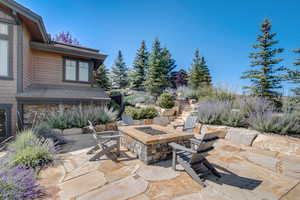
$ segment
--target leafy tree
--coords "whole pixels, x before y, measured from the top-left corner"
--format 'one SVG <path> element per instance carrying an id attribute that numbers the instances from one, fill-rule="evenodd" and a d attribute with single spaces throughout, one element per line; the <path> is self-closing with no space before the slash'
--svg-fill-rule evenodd
<path id="1" fill-rule="evenodd" d="M 105 65 L 103 64 L 101 65 L 100 65 L 98 69 L 94 73 L 94 78 L 97 85 L 97 86 L 106 90 L 110 89 L 111 88 L 111 84 L 108 75 L 109 77 L 109 73 Z"/>
<path id="2" fill-rule="evenodd" d="M 165 48 L 161 48 L 161 45 L 159 39 L 155 39 L 149 59 L 148 71 L 147 75 L 147 79 L 145 83 L 146 89 L 153 95 L 157 97 L 158 96 L 162 93 L 164 89 L 170 86 L 170 73 L 175 67 L 175 62 L 171 57 L 171 55 L 169 51 Z"/>
<path id="3" fill-rule="evenodd" d="M 187 86 L 188 82 L 188 76 L 187 72 L 183 69 L 178 70 L 180 71 L 175 71 L 171 72 L 171 83 L 173 88 L 175 88 L 183 86 Z"/>
<path id="4" fill-rule="evenodd" d="M 113 86 L 117 88 L 126 88 L 128 85 L 128 73 L 127 75 L 128 68 L 127 68 L 123 58 L 122 52 L 120 51 L 118 51 L 118 54 L 111 71 L 112 72 L 111 77 L 113 82 Z"/>
<path id="5" fill-rule="evenodd" d="M 137 89 L 144 89 L 144 85 L 146 78 L 147 67 L 148 65 L 149 54 L 147 51 L 145 41 L 143 40 L 140 47 L 137 52 L 136 55 L 133 65 L 133 69 L 131 81 L 131 87 Z"/>
<path id="6" fill-rule="evenodd" d="M 200 56 L 200 54 L 198 48 L 195 52 L 195 56 L 193 60 L 193 62 L 191 66 L 191 70 L 189 80 L 189 82 L 192 88 L 196 89 L 203 86 L 210 86 L 211 84 L 211 76 L 207 65 L 205 60 L 203 56 Z"/>
<path id="7" fill-rule="evenodd" d="M 258 50 L 258 52 L 251 53 L 249 57 L 253 59 L 251 62 L 251 66 L 253 69 L 246 71 L 241 78 L 244 79 L 250 79 L 252 85 L 244 87 L 245 89 L 249 89 L 252 95 L 265 98 L 271 102 L 275 103 L 276 106 L 280 106 L 280 102 L 279 100 L 280 94 L 278 91 L 278 89 L 282 88 L 281 83 L 283 77 L 281 73 L 284 69 L 283 67 L 277 67 L 276 64 L 280 63 L 283 59 L 276 58 L 276 55 L 283 52 L 284 48 L 273 48 L 271 47 L 279 42 L 273 39 L 276 34 L 271 32 L 271 28 L 272 26 L 270 21 L 266 19 L 261 25 L 261 30 L 262 34 L 257 37 L 258 44 L 253 45 L 253 48 Z"/>
<path id="8" fill-rule="evenodd" d="M 72 35 L 68 32 L 60 32 L 60 33 L 56 35 L 53 39 L 54 41 L 63 43 L 68 44 L 76 45 L 80 45 L 78 40 L 77 39 L 72 37 Z"/>

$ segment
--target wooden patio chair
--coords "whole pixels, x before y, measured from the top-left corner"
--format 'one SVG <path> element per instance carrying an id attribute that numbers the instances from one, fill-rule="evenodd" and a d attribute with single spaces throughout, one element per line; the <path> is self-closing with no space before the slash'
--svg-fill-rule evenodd
<path id="1" fill-rule="evenodd" d="M 190 139 L 192 148 L 187 148 L 181 145 L 174 143 L 169 144 L 173 149 L 173 154 L 172 167 L 175 171 L 177 162 L 182 166 L 185 170 L 195 181 L 204 186 L 205 186 L 204 177 L 211 174 L 218 178 L 222 177 L 213 166 L 209 162 L 205 157 L 209 151 L 213 149 L 213 144 L 219 137 L 212 133 L 205 133 L 207 134 L 202 134 L 200 139 L 196 139 L 194 138 Z"/>
<path id="2" fill-rule="evenodd" d="M 88 160 L 93 161 L 100 159 L 98 158 L 100 158 L 105 155 L 109 158 L 111 158 L 115 161 L 120 154 L 120 138 L 121 136 L 118 131 L 110 131 L 96 132 L 96 131 L 92 123 L 89 120 L 89 128 L 92 132 L 92 135 L 95 140 L 97 144 L 90 150 L 86 153 L 88 154 L 92 154 L 96 152 L 97 152 L 93 157 Z"/>
<path id="3" fill-rule="evenodd" d="M 179 127 L 183 127 L 182 131 L 192 131 L 195 126 L 198 119 L 198 117 L 196 116 L 189 115 L 186 120 L 183 124 L 175 125 L 172 127 L 175 129 Z"/>
<path id="4" fill-rule="evenodd" d="M 121 117 L 124 124 L 125 125 L 129 126 L 134 125 L 134 123 L 133 118 L 129 115 L 125 115 L 124 113 Z"/>

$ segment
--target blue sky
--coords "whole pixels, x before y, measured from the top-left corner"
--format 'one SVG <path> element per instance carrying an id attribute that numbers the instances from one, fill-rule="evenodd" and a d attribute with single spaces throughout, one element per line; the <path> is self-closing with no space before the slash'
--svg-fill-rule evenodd
<path id="1" fill-rule="evenodd" d="M 296 48 L 300 48 L 300 1 L 294 0 L 281 1 L 277 0 L 208 0 L 112 0 L 108 1 L 90 0 L 17 0 L 21 4 L 29 8 L 43 17 L 48 32 L 53 35 L 61 31 L 68 31 L 79 40 L 82 45 L 99 49 L 109 56 L 105 63 L 110 68 L 119 49 L 123 52 L 127 66 L 130 67 L 134 58 L 136 51 L 140 44 L 141 40 L 146 40 L 149 50 L 155 37 L 159 37 L 163 45 L 168 47 L 176 61 L 178 68 L 188 69 L 192 61 L 195 49 L 199 48 L 201 53 L 206 59 L 212 75 L 214 84 L 223 84 L 238 92 L 242 86 L 249 84 L 247 80 L 240 80 L 241 73 L 249 68 L 249 60 L 248 55 L 252 51 L 251 47 L 255 42 L 256 37 L 259 32 L 259 25 L 265 17 L 269 18 L 273 24 L 273 31 L 278 33 L 276 37 L 279 41 L 279 46 L 285 48 L 285 52 L 280 56 L 286 60 L 282 64 L 290 67 L 297 56 L 290 51 Z M 291 85 L 285 83 L 285 92 L 289 89 Z"/>

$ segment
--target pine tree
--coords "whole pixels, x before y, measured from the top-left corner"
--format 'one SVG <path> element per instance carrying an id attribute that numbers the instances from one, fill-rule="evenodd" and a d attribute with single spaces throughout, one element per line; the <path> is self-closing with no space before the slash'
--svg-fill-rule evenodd
<path id="1" fill-rule="evenodd" d="M 203 56 L 200 56 L 199 50 L 197 49 L 196 48 L 195 55 L 191 68 L 189 79 L 189 84 L 190 84 L 192 88 L 196 89 L 200 87 L 207 86 L 211 86 L 211 76 L 207 65 L 205 60 Z"/>
<path id="2" fill-rule="evenodd" d="M 287 71 L 289 72 L 289 80 L 293 81 L 291 82 L 295 84 L 300 84 L 300 71 L 296 69 L 297 70 L 291 70 Z M 300 85 L 296 85 L 298 86 L 292 90 L 297 97 L 300 97 Z M 300 65 L 300 58 L 298 58 L 294 63 L 295 66 L 299 67 Z M 300 49 L 297 49 L 293 51 L 296 53 L 299 53 L 300 55 Z"/>
<path id="3" fill-rule="evenodd" d="M 283 77 L 281 73 L 285 69 L 282 67 L 278 67 L 275 65 L 279 63 L 284 59 L 275 58 L 277 54 L 283 52 L 283 48 L 273 48 L 271 47 L 279 42 L 273 39 L 276 34 L 271 32 L 271 28 L 272 26 L 270 21 L 265 19 L 261 25 L 261 30 L 262 34 L 257 37 L 258 44 L 253 45 L 253 48 L 258 50 L 259 52 L 251 53 L 249 57 L 252 58 L 251 65 L 254 69 L 246 71 L 241 78 L 244 79 L 250 79 L 252 85 L 244 87 L 245 89 L 249 89 L 252 95 L 264 98 L 272 102 L 277 106 L 280 106 L 280 102 L 279 100 L 280 94 L 278 91 L 278 89 L 282 88 L 281 83 Z"/>
<path id="4" fill-rule="evenodd" d="M 140 47 L 137 52 L 136 55 L 133 65 L 133 70 L 131 80 L 131 87 L 135 89 L 140 89 L 144 90 L 145 88 L 144 84 L 146 79 L 146 75 L 148 64 L 149 54 L 147 51 L 145 41 L 143 40 Z"/>
<path id="5" fill-rule="evenodd" d="M 106 90 L 110 89 L 111 88 L 111 84 L 108 75 L 109 77 L 109 73 L 105 65 L 103 64 L 101 65 L 100 65 L 98 69 L 94 73 L 94 78 L 97 85 L 97 86 Z"/>
<path id="6" fill-rule="evenodd" d="M 145 83 L 146 89 L 152 94 L 156 97 L 162 93 L 164 89 L 170 86 L 170 74 L 172 70 L 173 70 L 175 66 L 175 62 L 171 57 L 171 55 L 169 51 L 165 48 L 161 48 L 161 45 L 159 39 L 155 39 L 149 59 L 148 71 L 147 75 L 147 79 Z"/>
<path id="7" fill-rule="evenodd" d="M 126 88 L 128 85 L 128 76 L 127 72 L 128 70 L 124 61 L 123 56 L 121 51 L 118 51 L 118 54 L 111 71 L 112 72 L 111 77 L 113 82 L 113 86 L 117 88 Z"/>

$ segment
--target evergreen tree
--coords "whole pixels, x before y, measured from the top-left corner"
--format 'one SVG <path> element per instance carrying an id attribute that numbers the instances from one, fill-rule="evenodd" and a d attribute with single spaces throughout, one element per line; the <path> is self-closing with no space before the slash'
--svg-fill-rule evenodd
<path id="1" fill-rule="evenodd" d="M 152 94 L 156 97 L 162 93 L 164 89 L 170 86 L 170 72 L 174 69 L 175 65 L 175 61 L 171 58 L 171 55 L 169 51 L 165 48 L 161 48 L 161 45 L 159 39 L 155 39 L 149 59 L 148 71 L 147 75 L 147 79 L 145 83 L 146 89 Z"/>
<path id="2" fill-rule="evenodd" d="M 123 56 L 121 51 L 118 51 L 118 54 L 111 71 L 112 72 L 111 77 L 113 82 L 113 86 L 117 88 L 126 88 L 128 85 L 128 77 L 127 70 L 128 70 L 124 61 Z"/>
<path id="3" fill-rule="evenodd" d="M 273 48 L 271 47 L 279 42 L 273 39 L 276 34 L 271 32 L 271 28 L 272 26 L 270 21 L 266 19 L 261 25 L 261 30 L 262 34 L 257 37 L 258 44 L 253 45 L 253 48 L 258 50 L 259 52 L 251 53 L 249 57 L 252 58 L 251 65 L 254 69 L 246 71 L 241 78 L 246 79 L 250 79 L 252 85 L 244 87 L 245 89 L 249 89 L 252 95 L 265 98 L 273 102 L 276 106 L 280 106 L 280 102 L 279 100 L 280 94 L 278 91 L 278 89 L 282 88 L 281 83 L 283 77 L 281 73 L 285 69 L 282 67 L 278 67 L 275 65 L 279 63 L 284 59 L 275 58 L 277 54 L 283 52 L 283 48 Z"/>
<path id="4" fill-rule="evenodd" d="M 300 71 L 296 69 L 297 70 L 291 70 L 287 71 L 289 72 L 289 80 L 290 80 L 293 82 L 291 83 L 300 84 Z M 300 85 L 296 85 L 298 86 L 292 90 L 297 97 L 300 97 Z M 298 58 L 294 63 L 295 66 L 299 67 L 300 65 L 300 58 Z M 300 49 L 298 49 L 294 50 L 295 53 L 299 53 L 300 55 Z"/>
<path id="5" fill-rule="evenodd" d="M 205 60 L 203 56 L 200 56 L 200 55 L 198 48 L 195 52 L 195 56 L 192 63 L 191 68 L 189 79 L 189 84 L 190 84 L 192 88 L 196 89 L 200 87 L 207 86 L 211 86 L 211 76 L 207 65 Z"/>
<path id="6" fill-rule="evenodd" d="M 94 78 L 97 85 L 97 86 L 106 90 L 110 89 L 111 88 L 111 84 L 108 75 L 109 77 L 109 73 L 105 65 L 103 64 L 101 65 L 100 65 L 98 69 L 94 73 Z"/>
<path id="7" fill-rule="evenodd" d="M 146 75 L 148 63 L 149 54 L 147 51 L 145 41 L 143 40 L 140 47 L 137 52 L 133 65 L 133 70 L 131 79 L 131 87 L 137 89 L 145 89 L 145 88 L 144 84 L 146 79 Z"/>

